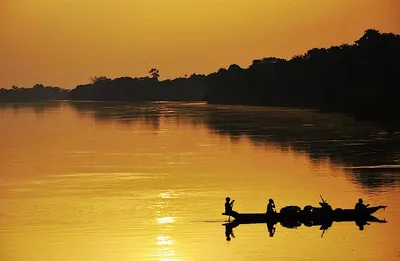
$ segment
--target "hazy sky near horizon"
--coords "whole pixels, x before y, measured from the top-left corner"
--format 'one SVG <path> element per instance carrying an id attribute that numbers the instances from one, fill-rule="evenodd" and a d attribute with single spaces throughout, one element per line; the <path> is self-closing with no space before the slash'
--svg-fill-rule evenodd
<path id="1" fill-rule="evenodd" d="M 36 83 L 71 88 L 89 81 L 89 76 L 104 75 L 111 78 L 123 76 L 146 76 L 151 68 L 158 68 L 162 79 L 180 77 L 186 74 L 201 73 L 207 74 L 234 63 L 246 68 L 252 60 L 270 56 L 288 58 L 314 47 L 327 47 L 344 43 L 352 43 L 362 35 L 365 29 L 375 28 L 384 32 L 400 33 L 400 0 L 394 0 L 132 0 L 0 0 L 0 88 L 9 88 L 13 85 L 30 87 Z"/>

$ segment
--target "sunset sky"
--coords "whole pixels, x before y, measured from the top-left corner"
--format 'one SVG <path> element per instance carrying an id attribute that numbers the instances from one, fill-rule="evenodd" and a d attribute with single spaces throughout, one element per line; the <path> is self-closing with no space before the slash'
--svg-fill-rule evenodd
<path id="1" fill-rule="evenodd" d="M 207 74 L 234 63 L 246 68 L 254 59 L 271 56 L 287 58 L 300 54 L 313 47 L 327 47 L 344 43 L 351 43 L 360 37 L 365 29 L 375 28 L 384 32 L 400 33 L 400 0 L 395 0 L 133 0 L 0 0 L 0 88 L 9 88 L 13 85 L 29 87 L 37 83 L 72 89 L 78 84 L 88 83 L 90 76 L 103 75 L 112 78 L 123 76 L 147 76 L 150 68 L 158 68 L 162 79 L 179 77 L 186 74 L 199 73 Z"/>

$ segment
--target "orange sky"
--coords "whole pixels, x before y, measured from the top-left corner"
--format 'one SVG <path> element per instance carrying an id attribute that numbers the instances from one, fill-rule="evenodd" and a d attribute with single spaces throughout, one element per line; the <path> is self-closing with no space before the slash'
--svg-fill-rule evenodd
<path id="1" fill-rule="evenodd" d="M 289 58 L 296 54 L 300 54 L 313 47 L 326 47 L 343 43 L 351 43 L 360 37 L 365 29 L 375 28 L 385 32 L 400 33 L 400 1 L 395 0 L 183 0 L 0 0 L 0 87 L 9 88 L 13 85 L 29 87 L 36 83 L 72 88 L 79 84 L 88 82 L 90 76 L 103 75 L 113 78 L 123 76 L 145 76 L 151 67 L 159 68 L 162 79 L 173 78 L 194 73 L 209 73 L 234 63 L 246 67 L 255 59 L 270 56 Z"/>

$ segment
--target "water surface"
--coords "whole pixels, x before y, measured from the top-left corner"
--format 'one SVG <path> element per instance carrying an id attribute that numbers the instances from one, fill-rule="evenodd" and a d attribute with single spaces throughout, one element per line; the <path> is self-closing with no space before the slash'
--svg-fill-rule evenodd
<path id="1" fill-rule="evenodd" d="M 122 103 L 59 102 L 3 105 L 0 109 L 0 179 L 0 260 L 10 261 L 35 260 L 101 260 L 283 260 L 400 260 L 398 227 L 400 223 L 399 182 L 400 143 L 398 133 L 390 133 L 372 124 L 355 122 L 348 118 L 336 115 L 321 115 L 308 110 L 235 106 L 217 106 L 200 103 Z M 323 235 L 318 226 L 289 229 L 277 225 L 275 236 L 270 237 L 265 224 L 240 225 L 234 229 L 235 238 L 227 243 L 223 224 L 228 220 L 222 215 L 225 196 L 229 196 L 236 200 L 234 207 L 238 212 L 264 212 L 268 198 L 273 198 L 278 208 L 288 205 L 317 205 L 321 194 L 335 207 L 352 208 L 360 196 L 370 205 L 388 205 L 387 210 L 378 212 L 376 216 L 389 222 L 381 224 L 372 223 L 361 232 L 354 222 L 335 223 Z"/>

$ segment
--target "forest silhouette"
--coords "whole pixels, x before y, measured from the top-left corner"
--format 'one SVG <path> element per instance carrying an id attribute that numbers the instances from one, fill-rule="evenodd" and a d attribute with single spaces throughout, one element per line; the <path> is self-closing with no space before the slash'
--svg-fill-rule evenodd
<path id="1" fill-rule="evenodd" d="M 400 107 L 398 100 L 400 92 L 398 75 L 400 75 L 400 35 L 389 33 L 381 33 L 377 30 L 369 29 L 352 45 L 345 44 L 328 48 L 314 48 L 301 55 L 295 56 L 290 60 L 286 60 L 272 57 L 253 61 L 249 68 L 243 69 L 236 65 L 231 65 L 227 70 L 221 69 L 217 72 L 208 76 L 209 88 L 206 99 L 210 103 L 216 103 L 254 105 L 283 106 L 310 108 L 326 111 L 346 113 L 356 118 L 385 122 L 400 122 L 398 114 Z"/>
<path id="2" fill-rule="evenodd" d="M 0 102 L 31 102 L 35 101 L 56 100 L 64 100 L 69 98 L 69 91 L 65 89 L 59 87 L 49 86 L 45 86 L 41 84 L 36 84 L 31 88 L 27 88 L 15 86 L 12 86 L 12 89 L 8 89 L 0 88 Z"/>
<path id="3" fill-rule="evenodd" d="M 271 57 L 254 60 L 248 68 L 242 68 L 234 64 L 227 69 L 222 68 L 208 75 L 199 75 L 195 74 L 171 80 L 159 81 L 160 71 L 153 67 L 149 72 L 150 77 L 123 77 L 112 79 L 103 76 L 91 78 L 91 83 L 79 85 L 70 92 L 57 87 L 46 87 L 37 84 L 32 89 L 15 87 L 11 90 L 0 89 L 0 101 L 19 101 L 61 99 L 103 101 L 206 101 L 211 104 L 229 104 L 271 106 L 297 107 L 317 109 L 322 112 L 340 112 L 356 118 L 399 126 L 400 118 L 397 113 L 400 109 L 398 98 L 400 93 L 398 75 L 400 75 L 400 35 L 389 33 L 382 33 L 375 29 L 369 29 L 353 44 L 344 44 L 327 48 L 314 48 L 289 60 Z"/>

